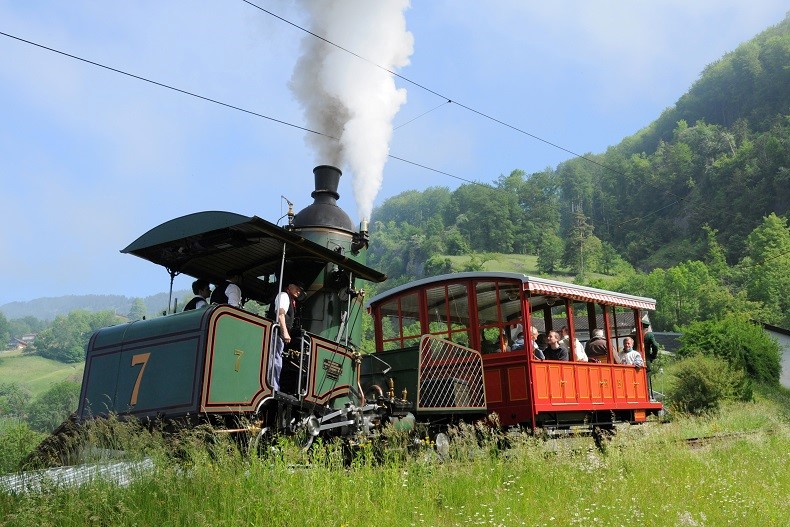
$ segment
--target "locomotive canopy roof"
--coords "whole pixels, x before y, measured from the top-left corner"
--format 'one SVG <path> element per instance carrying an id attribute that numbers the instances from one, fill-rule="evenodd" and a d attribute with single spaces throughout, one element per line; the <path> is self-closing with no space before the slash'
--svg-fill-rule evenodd
<path id="1" fill-rule="evenodd" d="M 181 273 L 198 278 L 208 279 L 213 283 L 222 283 L 225 279 L 228 271 L 241 270 L 243 279 L 242 286 L 245 298 L 267 302 L 275 285 L 258 278 L 279 275 L 284 243 L 286 262 L 286 278 L 290 278 L 289 270 L 299 268 L 299 262 L 317 261 L 336 264 L 340 268 L 368 281 L 379 282 L 386 280 L 385 275 L 342 254 L 313 242 L 294 232 L 255 216 L 249 217 L 224 211 L 205 211 L 176 218 L 151 229 L 120 252 L 137 256 L 163 266 L 171 273 Z"/>
<path id="2" fill-rule="evenodd" d="M 576 300 L 614 305 L 649 310 L 655 310 L 656 303 L 655 299 L 610 291 L 510 272 L 463 272 L 437 276 L 428 278 L 402 285 L 379 294 L 368 300 L 368 307 L 379 304 L 406 291 L 449 282 L 456 282 L 468 280 L 513 280 L 521 282 L 523 290 L 534 295 L 559 296 Z"/>

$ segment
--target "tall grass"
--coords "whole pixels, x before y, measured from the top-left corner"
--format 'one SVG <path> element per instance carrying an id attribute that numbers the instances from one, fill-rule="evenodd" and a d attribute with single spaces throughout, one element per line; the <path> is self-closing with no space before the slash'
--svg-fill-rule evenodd
<path id="1" fill-rule="evenodd" d="M 228 438 L 205 429 L 177 435 L 177 440 L 161 441 L 159 433 L 125 429 L 94 432 L 93 441 L 110 450 L 123 449 L 154 458 L 154 469 L 142 473 L 126 488 L 98 481 L 75 488 L 55 488 L 16 495 L 0 494 L 1 525 L 162 525 L 373 526 L 473 525 L 532 526 L 596 525 L 689 526 L 749 525 L 780 526 L 790 525 L 790 427 L 786 418 L 772 405 L 781 403 L 765 399 L 727 406 L 718 417 L 675 419 L 666 424 L 653 423 L 620 429 L 602 453 L 589 437 L 550 439 L 467 426 L 452 431 L 450 453 L 442 460 L 432 449 L 406 449 L 411 440 L 393 433 L 389 448 L 379 451 L 373 443 L 359 445 L 350 464 L 347 451 L 339 443 L 317 444 L 308 453 L 285 439 L 261 449 L 260 455 L 249 455 Z M 724 437 L 708 444 L 689 446 L 685 438 L 717 434 Z"/>

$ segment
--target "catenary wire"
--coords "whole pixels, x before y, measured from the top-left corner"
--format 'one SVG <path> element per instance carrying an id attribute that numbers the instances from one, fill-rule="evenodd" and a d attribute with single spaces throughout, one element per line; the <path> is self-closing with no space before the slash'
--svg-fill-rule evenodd
<path id="1" fill-rule="evenodd" d="M 1 31 L 0 35 L 79 61 L 145 82 L 225 107 L 232 109 L 330 139 L 338 142 L 339 139 L 331 135 L 279 119 L 183 89 L 138 75 L 66 52 Z M 466 109 L 534 138 L 619 175 L 626 176 L 622 172 L 585 156 L 580 155 L 490 116 L 447 98 L 438 108 L 448 103 L 454 103 Z M 241 0 L 275 17 L 355 56 L 434 94 L 442 96 L 436 92 L 372 62 L 305 29 L 246 0 Z M 390 158 L 471 184 L 478 185 L 497 190 L 493 185 L 468 179 L 413 161 L 397 156 L 389 154 Z M 677 198 L 673 204 L 687 199 L 672 192 L 645 181 L 642 183 Z M 632 221 L 636 221 L 668 206 L 664 206 L 659 209 L 643 216 L 624 221 L 615 226 L 619 226 Z"/>
<path id="2" fill-rule="evenodd" d="M 560 150 L 598 166 L 615 174 L 626 176 L 623 172 L 552 142 L 476 109 L 452 99 L 420 83 L 410 79 L 357 53 L 342 46 L 248 0 L 241 1 L 305 33 L 345 52 L 429 93 L 445 99 L 441 106 L 447 103 L 452 103 L 466 110 Z M 669 190 L 661 188 L 644 180 L 642 185 L 646 185 L 677 199 L 673 204 L 686 200 L 688 198 L 676 194 Z M 657 210 L 640 217 L 630 219 L 615 225 L 618 226 L 644 218 L 667 207 L 663 206 Z M 451 177 L 456 177 L 441 171 L 432 169 L 394 156 L 389 156 Z M 480 184 L 491 188 L 495 188 L 483 183 L 466 180 L 462 178 L 456 178 L 473 183 Z"/>
<path id="3" fill-rule="evenodd" d="M 279 119 L 199 94 L 167 84 L 160 82 L 94 61 L 47 46 L 13 35 L 0 31 L 0 35 L 64 56 L 95 66 L 145 82 L 203 100 L 258 117 L 334 140 L 339 142 L 339 139 L 331 135 Z M 487 184 L 467 179 L 412 161 L 390 154 L 389 157 L 405 163 L 409 164 L 469 183 L 495 188 Z"/>

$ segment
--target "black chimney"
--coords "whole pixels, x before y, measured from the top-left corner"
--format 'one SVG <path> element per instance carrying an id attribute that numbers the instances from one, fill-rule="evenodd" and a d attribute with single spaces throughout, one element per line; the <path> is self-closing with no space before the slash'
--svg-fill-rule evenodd
<path id="1" fill-rule="evenodd" d="M 337 191 L 342 173 L 338 168 L 327 165 L 314 167 L 315 189 L 311 194 L 315 202 L 302 210 L 294 216 L 293 227 L 299 229 L 317 227 L 327 227 L 342 230 L 353 234 L 355 226 L 349 216 L 336 204 L 340 196 Z"/>

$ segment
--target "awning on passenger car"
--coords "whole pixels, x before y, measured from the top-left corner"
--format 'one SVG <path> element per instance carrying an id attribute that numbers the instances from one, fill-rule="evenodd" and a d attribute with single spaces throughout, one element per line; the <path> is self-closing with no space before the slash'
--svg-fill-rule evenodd
<path id="1" fill-rule="evenodd" d="M 255 216 L 251 217 L 223 211 L 209 211 L 191 214 L 168 221 L 148 231 L 120 252 L 137 256 L 162 266 L 172 273 L 207 279 L 214 283 L 221 283 L 229 270 L 242 270 L 244 297 L 266 302 L 271 293 L 271 285 L 261 278 L 271 275 L 279 275 L 284 243 L 286 260 L 290 268 L 297 268 L 300 264 L 319 261 L 336 264 L 340 269 L 348 271 L 358 278 L 374 282 L 383 282 L 387 276 L 341 253 L 324 247 L 282 227 Z"/>
<path id="2" fill-rule="evenodd" d="M 539 278 L 529 277 L 526 281 L 526 288 L 530 293 L 551 296 L 565 297 L 581 301 L 602 303 L 647 310 L 655 310 L 656 303 L 654 299 L 603 290 Z"/>

